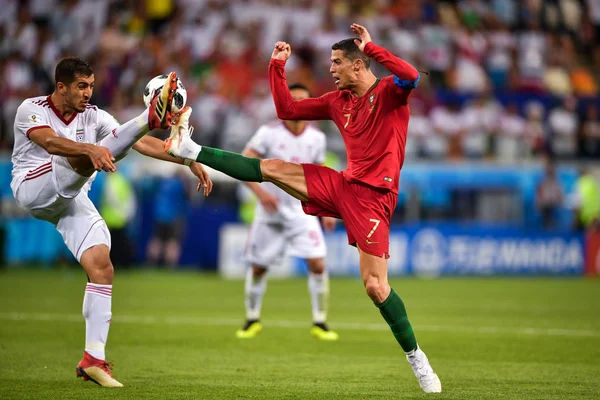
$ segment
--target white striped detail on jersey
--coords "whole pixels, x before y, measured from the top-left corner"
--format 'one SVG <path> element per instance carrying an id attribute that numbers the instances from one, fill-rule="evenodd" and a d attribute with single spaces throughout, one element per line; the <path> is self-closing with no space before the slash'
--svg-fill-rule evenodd
<path id="1" fill-rule="evenodd" d="M 43 107 L 50 107 L 47 99 L 45 100 L 38 100 L 32 101 L 32 103 Z"/>

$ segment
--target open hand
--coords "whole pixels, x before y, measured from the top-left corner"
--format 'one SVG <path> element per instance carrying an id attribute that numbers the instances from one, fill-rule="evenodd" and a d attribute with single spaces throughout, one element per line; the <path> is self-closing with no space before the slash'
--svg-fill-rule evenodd
<path id="1" fill-rule="evenodd" d="M 199 182 L 197 186 L 197 190 L 199 193 L 201 189 L 204 188 L 204 196 L 208 196 L 211 192 L 213 187 L 213 183 L 208 173 L 200 163 L 196 162 L 192 162 L 189 167 L 193 174 L 198 178 Z"/>
<path id="2" fill-rule="evenodd" d="M 279 41 L 275 43 L 273 52 L 271 58 L 286 61 L 291 55 L 291 47 L 288 43 Z"/>
<path id="3" fill-rule="evenodd" d="M 351 26 L 352 31 L 357 35 L 358 35 L 361 40 L 357 40 L 357 39 L 354 40 L 355 44 L 359 47 L 360 50 L 364 52 L 364 49 L 367 43 L 372 42 L 371 37 L 369 33 L 366 28 L 362 26 L 355 23 L 354 22 Z"/>

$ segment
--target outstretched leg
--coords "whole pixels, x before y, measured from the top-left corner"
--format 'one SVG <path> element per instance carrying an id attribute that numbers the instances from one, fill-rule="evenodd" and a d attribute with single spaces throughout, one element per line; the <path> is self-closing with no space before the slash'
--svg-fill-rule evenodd
<path id="1" fill-rule="evenodd" d="M 238 180 L 250 182 L 258 182 L 267 181 L 273 183 L 294 197 L 302 201 L 308 201 L 307 187 L 304 170 L 300 164 L 288 162 L 278 159 L 261 159 L 245 157 L 240 154 L 199 145 L 190 139 L 189 118 L 193 109 L 187 106 L 182 112 L 176 124 L 172 125 L 170 138 L 165 142 L 165 151 L 173 156 L 199 162 L 224 173 Z"/>

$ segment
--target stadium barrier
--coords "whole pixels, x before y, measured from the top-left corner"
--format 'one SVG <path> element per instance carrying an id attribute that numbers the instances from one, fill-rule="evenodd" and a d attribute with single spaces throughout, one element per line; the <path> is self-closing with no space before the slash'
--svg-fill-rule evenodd
<path id="1" fill-rule="evenodd" d="M 418 224 L 409 226 L 397 226 L 392 229 L 390 240 L 389 276 L 413 275 L 431 277 L 451 275 L 581 275 L 585 272 L 586 242 L 583 234 L 556 232 L 526 231 L 519 229 L 488 226 L 473 226 L 465 227 L 453 224 L 427 225 Z M 243 278 L 246 266 L 243 257 L 248 227 L 237 224 L 226 224 L 220 230 L 219 271 L 222 276 L 229 278 Z M 326 264 L 332 276 L 359 276 L 358 251 L 347 244 L 347 237 L 343 228 L 325 236 L 328 249 Z M 284 257 L 272 270 L 273 276 L 282 277 L 300 276 L 306 273 L 304 262 L 296 257 Z M 600 238 L 595 238 L 596 257 L 600 263 Z"/>

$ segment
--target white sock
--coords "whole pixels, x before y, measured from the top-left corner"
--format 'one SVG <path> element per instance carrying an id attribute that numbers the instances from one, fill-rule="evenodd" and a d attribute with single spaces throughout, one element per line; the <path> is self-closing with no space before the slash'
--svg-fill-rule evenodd
<path id="1" fill-rule="evenodd" d="M 108 148 L 113 156 L 117 161 L 123 158 L 135 143 L 144 135 L 149 132 L 148 119 L 149 111 L 147 109 L 139 116 L 125 123 L 117 128 L 114 132 L 110 134 L 101 141 L 100 145 Z"/>
<path id="2" fill-rule="evenodd" d="M 417 344 L 417 348 L 408 352 L 406 352 L 406 354 L 409 359 L 410 360 L 414 359 L 415 356 L 417 351 L 420 350 L 420 349 Z"/>
<path id="3" fill-rule="evenodd" d="M 86 323 L 86 338 L 85 351 L 94 357 L 101 360 L 105 360 L 105 348 L 112 315 L 111 309 L 112 289 L 112 285 L 107 285 L 87 283 L 83 304 L 83 313 Z"/>
<path id="4" fill-rule="evenodd" d="M 252 268 L 248 268 L 245 284 L 245 297 L 246 319 L 249 320 L 259 320 L 262 306 L 262 300 L 266 291 L 267 283 L 267 277 L 266 273 L 259 278 L 254 278 Z"/>
<path id="5" fill-rule="evenodd" d="M 309 271 L 308 278 L 308 287 L 311 299 L 313 322 L 316 323 L 325 323 L 327 318 L 327 313 L 329 298 L 329 285 L 328 272 L 325 270 L 322 274 L 316 274 Z"/>
<path id="6" fill-rule="evenodd" d="M 203 146 L 199 145 L 190 138 L 184 141 L 185 145 L 182 145 L 180 149 L 180 157 L 194 161 L 196 161 L 201 151 L 202 147 Z"/>

